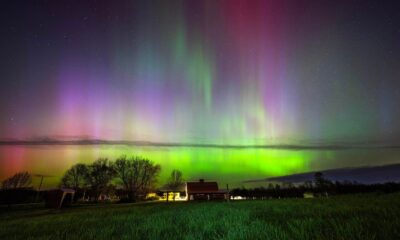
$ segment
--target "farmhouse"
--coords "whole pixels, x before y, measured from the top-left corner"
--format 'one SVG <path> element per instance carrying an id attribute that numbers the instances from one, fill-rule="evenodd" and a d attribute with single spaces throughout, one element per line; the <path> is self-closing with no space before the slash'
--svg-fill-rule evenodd
<path id="1" fill-rule="evenodd" d="M 159 189 L 158 190 L 160 198 L 160 200 L 164 201 L 167 200 L 167 195 L 169 201 L 185 201 L 187 200 L 186 189 L 186 183 L 183 183 L 175 189 L 172 189 L 168 186 L 167 185 L 162 187 Z M 149 197 L 151 197 L 151 195 L 146 196 Z"/>
<path id="2" fill-rule="evenodd" d="M 168 201 L 179 201 L 202 200 L 229 200 L 229 192 L 226 190 L 220 190 L 218 187 L 218 183 L 213 181 L 207 182 L 202 179 L 198 180 L 200 181 L 192 182 L 187 182 L 183 184 L 176 189 L 172 189 L 167 186 L 161 187 L 158 191 L 158 196 L 162 196 L 160 198 L 161 201 L 166 201 L 168 196 Z M 148 198 L 155 197 L 157 193 L 151 193 L 147 195 Z"/>
<path id="3" fill-rule="evenodd" d="M 218 187 L 218 183 L 216 182 L 205 182 L 204 179 L 201 179 L 197 182 L 187 182 L 186 187 L 187 201 L 194 200 L 215 200 L 219 199 L 222 200 L 226 200 L 230 197 L 228 191 L 224 190 L 220 190 Z"/>

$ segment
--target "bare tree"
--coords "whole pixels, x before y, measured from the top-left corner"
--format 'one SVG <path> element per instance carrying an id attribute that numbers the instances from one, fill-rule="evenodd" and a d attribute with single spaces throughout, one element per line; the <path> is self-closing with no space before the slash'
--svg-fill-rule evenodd
<path id="1" fill-rule="evenodd" d="M 2 182 L 2 185 L 3 189 L 10 189 L 25 188 L 29 187 L 32 181 L 32 179 L 31 175 L 27 172 L 19 172 L 12 176 Z"/>
<path id="2" fill-rule="evenodd" d="M 114 168 L 116 173 L 116 175 L 121 181 L 124 189 L 127 193 L 128 195 L 128 199 L 132 200 L 133 198 L 132 190 L 133 180 L 132 162 L 128 160 L 127 161 L 126 155 L 123 155 L 116 160 L 114 164 Z"/>
<path id="3" fill-rule="evenodd" d="M 314 180 L 317 190 L 321 193 L 322 193 L 326 196 L 328 196 L 328 191 L 332 186 L 333 185 L 331 181 L 330 181 L 324 177 L 323 173 L 319 172 L 316 172 L 314 175 Z"/>
<path id="4" fill-rule="evenodd" d="M 146 194 L 153 186 L 160 171 L 160 165 L 154 163 L 147 159 L 139 157 L 132 157 L 127 160 L 126 156 L 122 156 L 116 160 L 114 164 L 114 168 L 117 176 L 122 182 L 123 187 L 127 191 L 129 200 L 134 200 L 140 195 Z"/>
<path id="5" fill-rule="evenodd" d="M 109 184 L 114 177 L 115 175 L 115 171 L 112 164 L 109 162 L 107 158 L 100 158 L 87 167 L 88 169 L 85 179 L 86 179 L 86 183 L 90 186 L 91 190 L 95 193 L 96 197 L 97 197 L 104 191 L 108 189 Z"/>
<path id="6" fill-rule="evenodd" d="M 87 185 L 86 180 L 88 173 L 88 167 L 84 164 L 79 163 L 74 165 L 66 172 L 61 180 L 61 186 L 64 187 L 72 188 L 76 190 L 79 188 L 83 188 Z"/>
<path id="7" fill-rule="evenodd" d="M 183 181 L 182 173 L 180 170 L 176 170 L 176 169 L 172 171 L 169 179 L 167 184 L 168 188 L 172 190 L 173 196 L 173 201 L 175 201 L 175 193 L 178 192 L 179 188 L 182 186 L 184 179 Z M 168 191 L 167 193 L 167 202 L 168 200 Z"/>

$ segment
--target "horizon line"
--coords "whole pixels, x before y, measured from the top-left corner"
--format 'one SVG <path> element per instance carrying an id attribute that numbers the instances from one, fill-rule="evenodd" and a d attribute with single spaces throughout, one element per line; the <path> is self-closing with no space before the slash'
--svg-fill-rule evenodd
<path id="1" fill-rule="evenodd" d="M 186 147 L 209 148 L 228 148 L 237 149 L 254 148 L 265 149 L 310 150 L 335 150 L 358 149 L 377 149 L 400 148 L 400 145 L 396 144 L 378 144 L 364 143 L 330 144 L 246 144 L 228 144 L 206 143 L 189 143 L 167 142 L 138 141 L 122 140 L 112 140 L 92 139 L 70 140 L 44 139 L 40 140 L 0 140 L 0 146 L 15 145 L 25 145 L 29 146 L 40 145 L 121 145 L 132 146 L 155 147 Z"/>

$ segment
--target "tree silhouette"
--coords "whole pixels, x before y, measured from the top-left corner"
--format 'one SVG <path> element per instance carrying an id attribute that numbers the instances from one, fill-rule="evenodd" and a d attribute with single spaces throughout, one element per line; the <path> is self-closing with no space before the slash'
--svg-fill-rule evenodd
<path id="1" fill-rule="evenodd" d="M 25 188 L 29 187 L 32 181 L 32 179 L 31 175 L 27 172 L 21 172 L 17 173 L 11 177 L 8 178 L 3 181 L 2 184 L 3 189 L 12 189 Z"/>
<path id="2" fill-rule="evenodd" d="M 317 171 L 314 175 L 314 180 L 315 184 L 318 189 L 322 189 L 324 187 L 325 181 L 323 174 L 324 173 L 318 172 Z"/>
<path id="3" fill-rule="evenodd" d="M 113 166 L 117 176 L 121 181 L 124 188 L 128 196 L 128 200 L 135 200 L 139 195 L 143 195 L 147 193 L 153 187 L 157 177 L 160 171 L 160 165 L 154 163 L 147 159 L 139 157 L 132 157 L 127 160 L 126 156 L 122 156 L 116 160 Z"/>
<path id="4" fill-rule="evenodd" d="M 66 172 L 61 180 L 61 186 L 64 187 L 72 188 L 76 190 L 79 188 L 83 188 L 87 185 L 86 178 L 87 180 L 88 171 L 88 167 L 84 164 L 79 163 L 74 165 Z"/>
<path id="5" fill-rule="evenodd" d="M 96 196 L 96 199 L 103 192 L 108 190 L 109 184 L 114 177 L 115 175 L 115 171 L 112 164 L 109 162 L 107 158 L 100 158 L 87 167 L 88 170 L 85 178 L 87 183 Z"/>
<path id="6" fill-rule="evenodd" d="M 316 172 L 314 176 L 314 180 L 317 190 L 324 193 L 327 197 L 328 193 L 328 190 L 333 184 L 328 180 L 324 178 L 323 173 L 319 172 Z"/>

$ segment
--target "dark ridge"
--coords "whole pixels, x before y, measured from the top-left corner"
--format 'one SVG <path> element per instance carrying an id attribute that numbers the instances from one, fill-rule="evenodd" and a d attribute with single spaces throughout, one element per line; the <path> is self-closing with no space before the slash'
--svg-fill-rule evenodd
<path id="1" fill-rule="evenodd" d="M 400 181 L 400 164 L 389 164 L 391 165 L 375 166 L 369 166 L 350 168 L 344 168 L 324 170 L 318 172 L 322 172 L 325 178 L 332 181 L 354 181 L 367 184 L 389 182 L 393 182 Z M 298 183 L 308 181 L 313 181 L 315 172 L 308 172 L 306 173 L 296 174 L 284 176 L 267 178 L 263 179 L 245 181 L 245 183 L 277 182 L 285 182 Z"/>

